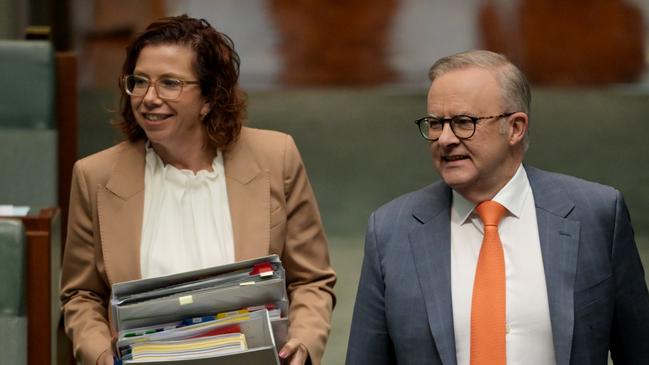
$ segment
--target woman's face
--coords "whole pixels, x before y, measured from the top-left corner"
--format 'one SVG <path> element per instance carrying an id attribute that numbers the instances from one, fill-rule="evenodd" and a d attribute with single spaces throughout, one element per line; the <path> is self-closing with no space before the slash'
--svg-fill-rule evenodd
<path id="1" fill-rule="evenodd" d="M 209 110 L 209 105 L 201 93 L 200 84 L 187 82 L 198 81 L 193 65 L 196 56 L 194 51 L 188 46 L 175 44 L 146 45 L 141 51 L 137 60 L 133 74 L 150 80 L 150 85 L 144 96 L 130 96 L 130 102 L 136 120 L 154 146 L 159 146 L 167 150 L 175 150 L 195 145 L 201 146 L 204 142 L 204 133 L 201 123 L 201 119 Z M 180 95 L 173 99 L 166 98 L 164 91 L 162 97 L 157 93 L 168 85 L 170 79 L 182 80 L 184 83 Z M 154 87 L 158 82 L 158 88 Z"/>

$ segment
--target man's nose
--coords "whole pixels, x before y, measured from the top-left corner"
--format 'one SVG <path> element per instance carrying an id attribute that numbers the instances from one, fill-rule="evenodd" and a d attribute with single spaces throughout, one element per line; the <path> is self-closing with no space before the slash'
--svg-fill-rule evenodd
<path id="1" fill-rule="evenodd" d="M 445 123 L 443 126 L 442 131 L 439 137 L 437 142 L 441 145 L 443 146 L 447 146 L 452 144 L 456 144 L 460 141 L 454 133 L 451 127 L 450 123 Z"/>

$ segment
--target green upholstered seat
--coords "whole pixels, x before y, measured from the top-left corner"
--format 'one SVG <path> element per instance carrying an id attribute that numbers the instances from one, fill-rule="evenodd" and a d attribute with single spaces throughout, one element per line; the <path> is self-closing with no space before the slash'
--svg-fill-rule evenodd
<path id="1" fill-rule="evenodd" d="M 13 364 L 26 364 L 27 325 L 25 299 L 26 269 L 26 241 L 25 230 L 20 220 L 0 219 L 0 329 L 0 352 L 2 359 L 0 363 Z"/>
<path id="2" fill-rule="evenodd" d="M 20 41 L 2 40 L 0 44 L 0 70 L 2 70 L 0 93 L 0 127 L 4 128 L 55 129 L 55 65 L 53 49 L 51 43 L 46 41 Z"/>
<path id="3" fill-rule="evenodd" d="M 51 43 L 46 41 L 0 41 L 0 137 L 0 204 L 43 206 L 57 206 L 57 133 L 55 123 L 55 59 Z"/>

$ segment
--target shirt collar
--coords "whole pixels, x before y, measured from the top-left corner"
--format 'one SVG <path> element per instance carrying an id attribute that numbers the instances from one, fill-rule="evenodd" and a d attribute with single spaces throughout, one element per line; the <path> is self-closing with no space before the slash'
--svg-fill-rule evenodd
<path id="1" fill-rule="evenodd" d="M 152 147 L 152 144 L 147 140 L 145 144 L 146 158 L 146 166 L 154 171 L 162 172 L 163 176 L 171 177 L 175 177 L 183 183 L 188 179 L 193 180 L 200 180 L 207 179 L 212 180 L 224 175 L 224 168 L 223 155 L 221 151 L 217 149 L 217 153 L 212 162 L 212 171 L 205 170 L 201 170 L 196 173 L 190 170 L 182 169 L 178 169 L 172 165 L 166 165 Z"/>
<path id="2" fill-rule="evenodd" d="M 529 182 L 525 170 L 521 164 L 514 175 L 510 180 L 495 196 L 493 200 L 504 206 L 510 214 L 516 217 L 520 217 L 525 201 L 529 192 Z M 453 197 L 451 209 L 455 211 L 459 220 L 460 224 L 466 223 L 474 209 L 476 205 L 454 190 L 452 192 Z"/>

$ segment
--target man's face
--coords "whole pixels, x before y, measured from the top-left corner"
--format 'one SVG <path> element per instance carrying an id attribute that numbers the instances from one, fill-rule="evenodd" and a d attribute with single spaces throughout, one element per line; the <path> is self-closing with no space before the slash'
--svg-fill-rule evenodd
<path id="1" fill-rule="evenodd" d="M 522 137 L 513 122 L 522 112 L 509 117 L 478 120 L 474 134 L 470 139 L 459 140 L 453 133 L 449 124 L 445 124 L 440 138 L 431 144 L 431 148 L 434 164 L 444 181 L 451 187 L 468 199 L 475 202 L 492 198 L 509 180 L 515 172 L 522 159 L 522 152 L 514 146 L 521 142 Z M 438 118 L 447 118 L 459 115 L 464 115 L 476 117 L 493 116 L 517 110 L 504 110 L 501 88 L 494 74 L 486 69 L 472 67 L 448 72 L 437 78 L 431 85 L 428 95 L 428 114 Z M 527 127 L 527 120 L 525 116 L 523 129 Z"/>

